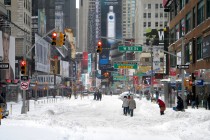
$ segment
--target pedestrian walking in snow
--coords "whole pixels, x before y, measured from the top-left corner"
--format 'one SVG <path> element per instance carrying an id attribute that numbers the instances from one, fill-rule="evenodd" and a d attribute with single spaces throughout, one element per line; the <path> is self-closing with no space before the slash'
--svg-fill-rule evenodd
<path id="1" fill-rule="evenodd" d="M 130 94 L 127 98 L 128 99 L 128 103 L 129 102 L 131 98 Z M 129 115 L 130 113 L 129 106 L 127 112 Z"/>
<path id="2" fill-rule="evenodd" d="M 207 99 L 208 108 L 210 111 L 210 93 Z"/>
<path id="3" fill-rule="evenodd" d="M 196 103 L 195 99 L 196 101 L 195 97 L 196 98 L 194 93 L 193 92 L 192 97 L 191 104 L 192 108 L 195 108 Z"/>
<path id="4" fill-rule="evenodd" d="M 100 102 L 102 98 L 102 92 L 99 91 L 98 94 Z"/>
<path id="5" fill-rule="evenodd" d="M 162 100 L 158 99 L 157 102 L 159 106 L 160 110 L 160 115 L 164 115 L 164 110 L 165 112 L 166 108 L 165 104 Z"/>
<path id="6" fill-rule="evenodd" d="M 129 101 L 128 104 L 130 115 L 132 118 L 133 116 L 134 109 L 136 109 L 136 103 L 134 99 L 133 100 L 133 96 L 131 96 Z"/>
<path id="7" fill-rule="evenodd" d="M 197 94 L 195 97 L 195 104 L 198 110 L 199 102 L 199 98 Z"/>
<path id="8" fill-rule="evenodd" d="M 125 97 L 124 95 L 122 107 L 123 109 L 123 114 L 127 116 L 128 108 L 128 102 L 129 102 L 126 95 Z"/>

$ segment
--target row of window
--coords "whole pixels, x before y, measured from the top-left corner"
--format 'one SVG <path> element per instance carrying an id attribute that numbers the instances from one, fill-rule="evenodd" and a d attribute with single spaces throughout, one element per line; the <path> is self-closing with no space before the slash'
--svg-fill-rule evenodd
<path id="1" fill-rule="evenodd" d="M 155 22 L 155 27 L 166 27 L 168 23 L 168 22 L 165 21 L 163 24 L 163 21 L 159 21 L 161 22 Z M 144 22 L 143 25 L 143 27 L 151 27 L 151 22 Z"/>
<path id="2" fill-rule="evenodd" d="M 160 9 L 164 7 L 162 6 L 164 5 L 160 4 L 155 3 L 157 4 L 152 4 L 148 3 L 150 4 L 144 4 L 144 9 L 153 9 L 153 5 L 155 9 L 159 9 L 160 7 Z"/>
<path id="3" fill-rule="evenodd" d="M 186 14 L 184 18 L 180 20 L 178 24 L 176 24 L 176 26 L 170 30 L 170 34 L 171 38 L 170 39 L 170 43 L 172 43 L 176 41 L 189 32 L 197 26 L 201 24 L 204 20 L 210 17 L 210 0 L 206 0 L 207 6 L 206 5 L 206 10 L 205 12 L 205 7 L 204 0 L 200 0 L 196 7 L 194 7 L 191 11 Z M 206 14 L 206 18 L 205 16 Z"/>
<path id="4" fill-rule="evenodd" d="M 195 61 L 203 58 L 205 51 L 204 53 L 205 48 L 203 48 L 203 44 L 204 46 L 206 42 L 203 42 L 203 38 L 201 37 L 199 37 L 195 40 L 193 40 L 186 44 L 185 47 L 185 51 L 184 55 L 185 53 L 184 63 L 195 63 Z M 177 64 L 177 58 L 175 56 L 171 56 L 170 60 L 171 66 L 176 66 Z M 179 53 L 181 53 L 180 51 Z"/>
<path id="5" fill-rule="evenodd" d="M 155 13 L 155 18 L 163 18 L 163 13 Z M 146 18 L 151 18 L 151 13 L 143 13 L 143 17 Z M 167 18 L 168 17 L 167 13 L 164 13 L 164 17 Z"/>

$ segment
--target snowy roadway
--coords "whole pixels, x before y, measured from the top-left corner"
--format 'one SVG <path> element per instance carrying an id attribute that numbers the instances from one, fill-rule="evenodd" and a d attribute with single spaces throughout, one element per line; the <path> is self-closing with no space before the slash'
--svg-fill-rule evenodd
<path id="1" fill-rule="evenodd" d="M 12 114 L 7 119 L 3 119 L 0 128 L 0 139 L 3 140 L 190 140 L 210 140 L 210 111 L 203 109 L 187 109 L 186 112 L 174 112 L 171 108 L 167 108 L 165 116 L 160 116 L 158 105 L 145 100 L 136 99 L 137 104 L 137 108 L 134 112 L 134 116 L 132 117 L 123 115 L 122 110 L 122 101 L 118 99 L 118 96 L 103 96 L 101 101 L 95 101 L 92 96 L 82 99 L 58 99 L 56 103 L 50 99 L 50 103 L 43 102 L 34 104 L 34 101 L 31 101 L 30 110 L 26 115 L 20 115 L 22 103 L 12 103 Z M 8 104 L 8 108 L 10 109 L 10 104 Z"/>

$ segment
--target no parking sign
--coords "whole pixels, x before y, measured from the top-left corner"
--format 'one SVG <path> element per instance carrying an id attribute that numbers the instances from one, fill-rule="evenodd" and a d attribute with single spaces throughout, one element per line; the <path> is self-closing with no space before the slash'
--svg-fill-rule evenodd
<path id="1" fill-rule="evenodd" d="M 21 81 L 21 86 L 20 84 L 21 90 L 28 90 L 29 84 L 29 82 L 23 81 Z"/>

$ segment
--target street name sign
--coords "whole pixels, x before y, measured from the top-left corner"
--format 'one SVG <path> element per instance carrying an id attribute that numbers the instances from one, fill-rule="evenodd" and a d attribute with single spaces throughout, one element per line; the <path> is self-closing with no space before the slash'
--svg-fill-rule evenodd
<path id="1" fill-rule="evenodd" d="M 29 80 L 28 76 L 21 76 L 21 81 L 28 81 Z"/>
<path id="2" fill-rule="evenodd" d="M 114 68 L 121 69 L 137 69 L 137 63 L 135 62 L 114 62 Z"/>
<path id="3" fill-rule="evenodd" d="M 189 69 L 189 65 L 177 65 L 177 68 L 180 69 Z"/>
<path id="4" fill-rule="evenodd" d="M 127 79 L 126 76 L 118 75 L 114 75 L 113 78 L 113 80 L 124 81 L 128 80 Z"/>
<path id="5" fill-rule="evenodd" d="M 9 69 L 9 63 L 0 63 L 0 69 Z"/>
<path id="6" fill-rule="evenodd" d="M 128 51 L 133 52 L 142 52 L 142 46 L 118 46 L 118 50 L 121 52 L 130 52 Z"/>

